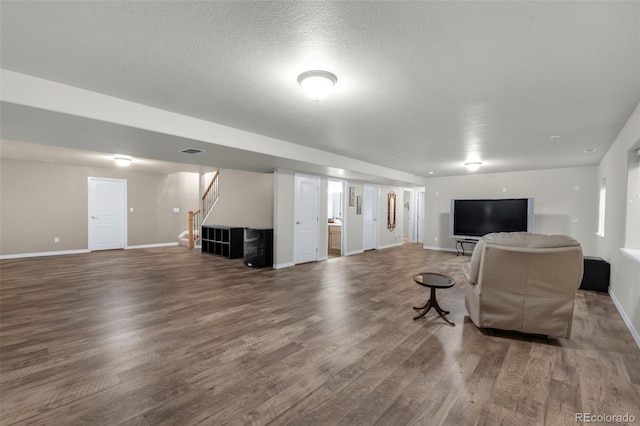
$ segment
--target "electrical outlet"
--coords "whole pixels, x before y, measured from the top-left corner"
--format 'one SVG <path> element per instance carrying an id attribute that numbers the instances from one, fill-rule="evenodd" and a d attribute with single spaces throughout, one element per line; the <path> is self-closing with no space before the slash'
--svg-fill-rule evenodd
<path id="1" fill-rule="evenodd" d="M 173 212 L 175 213 L 179 213 L 180 211 L 180 209 L 178 208 L 173 208 Z"/>
<path id="2" fill-rule="evenodd" d="M 434 239 L 437 243 L 438 240 L 438 237 L 436 237 L 438 236 L 434 237 Z"/>
<path id="3" fill-rule="evenodd" d="M 54 237 L 54 243 L 59 243 L 60 240 L 59 237 Z"/>
<path id="4" fill-rule="evenodd" d="M 132 206 L 129 210 L 130 212 L 134 212 L 134 208 Z"/>

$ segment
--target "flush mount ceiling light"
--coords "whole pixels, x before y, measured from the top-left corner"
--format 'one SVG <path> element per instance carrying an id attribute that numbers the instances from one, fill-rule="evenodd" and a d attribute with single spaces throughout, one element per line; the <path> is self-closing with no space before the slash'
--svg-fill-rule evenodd
<path id="1" fill-rule="evenodd" d="M 327 71 L 319 70 L 314 70 L 305 72 L 299 75 L 297 79 L 303 90 L 306 96 L 317 101 L 326 97 L 337 82 L 337 77 L 333 74 Z"/>
<path id="2" fill-rule="evenodd" d="M 116 154 L 115 156 L 114 154 L 114 159 L 117 165 L 120 166 L 125 167 L 130 165 L 132 161 L 132 157 L 127 155 Z"/>
<path id="3" fill-rule="evenodd" d="M 466 164 L 465 162 L 465 167 L 470 171 L 475 171 L 479 169 L 482 164 L 482 162 L 467 162 Z"/>

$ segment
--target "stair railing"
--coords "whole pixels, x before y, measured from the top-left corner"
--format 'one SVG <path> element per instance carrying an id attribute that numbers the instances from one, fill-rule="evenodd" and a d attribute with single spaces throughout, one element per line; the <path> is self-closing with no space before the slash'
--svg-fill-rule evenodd
<path id="1" fill-rule="evenodd" d="M 199 241 L 201 237 L 200 233 L 201 225 L 201 220 L 200 209 L 195 211 L 188 211 L 188 227 L 189 249 L 193 249 L 197 241 Z"/>
<path id="2" fill-rule="evenodd" d="M 213 177 L 211 182 L 205 191 L 202 197 L 202 211 L 205 218 L 208 215 L 215 204 L 219 196 L 218 179 L 219 174 L 217 170 Z"/>
<path id="3" fill-rule="evenodd" d="M 201 227 L 203 222 L 206 218 L 213 208 L 219 196 L 218 183 L 218 178 L 219 174 L 217 170 L 202 197 L 202 209 L 194 211 L 188 211 L 188 248 L 193 249 L 198 241 L 201 239 Z"/>

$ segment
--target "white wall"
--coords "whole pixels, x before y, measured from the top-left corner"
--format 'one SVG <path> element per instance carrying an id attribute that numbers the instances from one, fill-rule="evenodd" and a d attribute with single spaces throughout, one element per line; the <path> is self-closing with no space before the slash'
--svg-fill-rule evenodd
<path id="1" fill-rule="evenodd" d="M 610 293 L 627 324 L 634 334 L 636 341 L 640 347 L 640 264 L 622 255 L 620 248 L 639 240 L 638 236 L 631 235 L 627 239 L 627 214 L 634 214 L 638 209 L 628 204 L 640 202 L 637 191 L 635 199 L 628 197 L 628 183 L 627 170 L 630 151 L 640 148 L 640 104 L 639 104 L 600 163 L 598 170 L 598 179 L 606 178 L 606 199 L 605 232 L 604 237 L 597 237 L 597 255 L 611 263 L 611 270 Z M 628 246 L 630 248 L 640 248 Z"/>
<path id="2" fill-rule="evenodd" d="M 345 240 L 346 250 L 346 256 L 363 252 L 363 215 L 357 215 L 356 212 L 357 196 L 363 196 L 364 191 L 364 187 L 363 183 L 354 181 L 347 181 L 347 202 L 345 208 L 345 219 L 347 224 Z M 349 188 L 354 187 L 355 189 L 354 205 L 349 207 Z"/>
<path id="3" fill-rule="evenodd" d="M 404 189 L 399 187 L 385 186 L 380 186 L 379 224 L 379 248 L 384 248 L 401 245 L 403 244 L 404 211 L 403 207 L 404 203 Z M 396 228 L 392 230 L 387 229 L 388 209 L 388 195 L 392 190 L 396 195 Z"/>
<path id="4" fill-rule="evenodd" d="M 449 238 L 449 215 L 451 199 L 496 198 L 535 198 L 535 232 L 547 234 L 563 234 L 571 236 L 580 242 L 585 254 L 595 256 L 597 252 L 595 244 L 595 233 L 597 229 L 597 205 L 598 193 L 597 166 L 487 174 L 470 173 L 469 175 L 437 178 L 429 178 L 425 194 L 426 205 L 425 214 L 425 248 L 455 250 L 455 240 Z"/>
<path id="5" fill-rule="evenodd" d="M 293 266 L 294 212 L 295 172 L 280 169 L 275 172 L 274 189 L 274 268 Z M 402 244 L 403 223 L 403 187 L 380 186 L 379 237 L 379 244 L 380 248 L 388 247 Z M 345 255 L 351 255 L 363 252 L 363 215 L 356 213 L 356 202 L 353 207 L 348 205 L 349 187 L 355 187 L 355 200 L 359 196 L 363 196 L 364 183 L 356 181 L 346 181 L 347 191 L 344 211 L 343 230 L 345 234 Z M 321 177 L 320 200 L 320 213 L 323 220 L 319 221 L 318 235 L 319 241 L 319 260 L 323 260 L 327 255 L 328 230 L 326 221 L 328 177 Z M 391 232 L 387 228 L 387 196 L 390 190 L 397 194 L 397 228 Z"/>

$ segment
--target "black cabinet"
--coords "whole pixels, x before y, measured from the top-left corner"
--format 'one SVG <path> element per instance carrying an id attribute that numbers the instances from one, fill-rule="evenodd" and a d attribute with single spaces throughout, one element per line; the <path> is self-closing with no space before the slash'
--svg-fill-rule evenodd
<path id="1" fill-rule="evenodd" d="M 201 240 L 202 252 L 205 253 L 226 257 L 231 259 L 243 257 L 243 228 L 236 227 L 209 225 L 202 225 L 202 238 Z"/>
<path id="2" fill-rule="evenodd" d="M 608 291 L 610 275 L 610 264 L 603 259 L 595 257 L 584 256 L 584 273 L 580 288 L 581 289 L 600 291 L 606 292 Z"/>
<path id="3" fill-rule="evenodd" d="M 248 266 L 256 268 L 269 267 L 273 266 L 273 229 L 267 229 L 245 228 L 244 233 L 244 264 Z"/>

